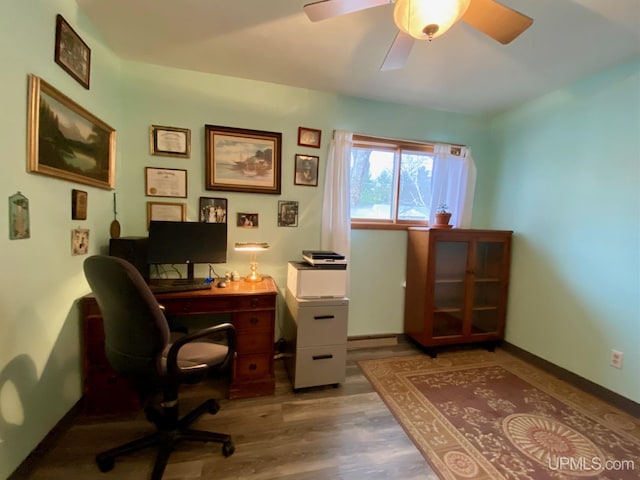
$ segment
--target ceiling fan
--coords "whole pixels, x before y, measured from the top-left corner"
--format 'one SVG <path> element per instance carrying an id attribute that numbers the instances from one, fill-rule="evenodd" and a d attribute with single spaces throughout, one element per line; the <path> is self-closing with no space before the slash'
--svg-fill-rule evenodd
<path id="1" fill-rule="evenodd" d="M 394 3 L 394 20 L 399 30 L 381 66 L 381 70 L 390 70 L 402 68 L 406 62 L 415 40 L 431 40 L 442 35 L 457 22 L 461 20 L 502 44 L 509 44 L 533 23 L 533 19 L 525 15 L 492 0 L 324 0 L 305 5 L 304 10 L 310 20 L 315 22 L 383 5 Z"/>

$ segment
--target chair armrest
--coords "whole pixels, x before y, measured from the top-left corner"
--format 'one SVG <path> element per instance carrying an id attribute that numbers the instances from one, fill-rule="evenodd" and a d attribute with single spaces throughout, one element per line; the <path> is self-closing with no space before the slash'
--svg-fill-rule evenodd
<path id="1" fill-rule="evenodd" d="M 210 367 L 204 364 L 188 367 L 179 367 L 177 363 L 178 352 L 184 345 L 219 332 L 224 332 L 226 335 L 228 351 L 226 357 L 220 366 L 227 366 L 235 354 L 237 342 L 235 328 L 231 323 L 218 324 L 181 337 L 172 344 L 167 355 L 167 369 L 170 374 L 193 373 L 200 370 L 204 371 Z"/>

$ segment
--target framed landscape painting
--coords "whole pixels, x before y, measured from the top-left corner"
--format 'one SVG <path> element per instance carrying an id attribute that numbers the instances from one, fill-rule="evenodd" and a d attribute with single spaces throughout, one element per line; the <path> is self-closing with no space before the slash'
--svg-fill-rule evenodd
<path id="1" fill-rule="evenodd" d="M 37 76 L 29 75 L 28 146 L 28 171 L 106 189 L 113 189 L 115 185 L 115 149 L 116 133 L 114 129 Z"/>

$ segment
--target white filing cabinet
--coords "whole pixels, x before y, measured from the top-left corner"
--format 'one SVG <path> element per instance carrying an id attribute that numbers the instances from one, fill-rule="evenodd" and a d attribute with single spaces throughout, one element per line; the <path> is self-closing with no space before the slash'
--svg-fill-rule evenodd
<path id="1" fill-rule="evenodd" d="M 341 383 L 345 380 L 348 315 L 348 298 L 341 297 L 335 298 L 309 299 L 296 298 L 288 288 L 286 294 L 287 310 L 283 332 L 286 342 L 285 365 L 294 389 Z"/>

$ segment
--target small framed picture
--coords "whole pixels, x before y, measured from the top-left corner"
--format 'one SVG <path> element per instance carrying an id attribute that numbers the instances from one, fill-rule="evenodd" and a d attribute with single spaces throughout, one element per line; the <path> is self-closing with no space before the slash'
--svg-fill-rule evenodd
<path id="1" fill-rule="evenodd" d="M 76 255 L 84 255 L 88 253 L 89 239 L 89 229 L 84 229 L 79 228 L 72 230 L 71 236 L 71 254 L 75 256 Z"/>
<path id="2" fill-rule="evenodd" d="M 152 125 L 150 129 L 150 149 L 151 155 L 190 158 L 190 150 L 191 134 L 190 129 Z"/>
<path id="3" fill-rule="evenodd" d="M 298 145 L 316 148 L 320 148 L 321 138 L 321 130 L 308 128 L 304 127 L 298 127 Z"/>
<path id="4" fill-rule="evenodd" d="M 9 237 L 11 240 L 18 239 L 26 239 L 30 238 L 29 202 L 28 198 L 23 195 L 18 191 L 17 193 L 9 197 Z"/>
<path id="5" fill-rule="evenodd" d="M 211 223 L 227 223 L 227 199 L 221 198 L 200 197 L 199 206 L 199 212 L 200 222 Z"/>
<path id="6" fill-rule="evenodd" d="M 151 220 L 168 221 L 186 221 L 186 204 L 182 203 L 156 202 L 147 202 L 147 226 L 148 228 Z"/>
<path id="7" fill-rule="evenodd" d="M 74 189 L 72 191 L 72 220 L 86 220 L 87 218 L 88 196 L 88 192 Z"/>
<path id="8" fill-rule="evenodd" d="M 313 186 L 318 186 L 318 171 L 319 157 L 315 156 L 296 154 L 295 158 L 294 185 Z"/>
<path id="9" fill-rule="evenodd" d="M 174 197 L 187 198 L 187 170 L 183 169 L 170 169 L 147 167 L 145 169 L 145 188 L 147 196 Z"/>
<path id="10" fill-rule="evenodd" d="M 259 222 L 259 217 L 257 213 L 247 213 L 241 212 L 237 214 L 237 221 L 236 226 L 243 228 L 258 228 Z"/>
<path id="11" fill-rule="evenodd" d="M 91 50 L 88 46 L 59 13 L 56 18 L 55 62 L 59 65 L 86 89 L 90 89 L 90 74 Z"/>
<path id="12" fill-rule="evenodd" d="M 297 201 L 278 201 L 278 226 L 283 227 L 298 227 L 298 213 L 299 209 Z"/>

